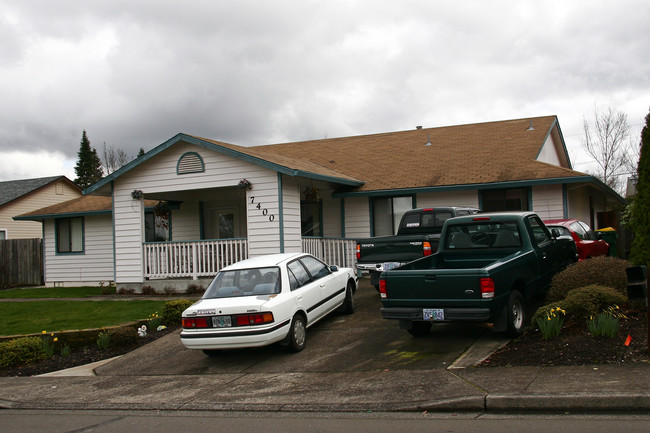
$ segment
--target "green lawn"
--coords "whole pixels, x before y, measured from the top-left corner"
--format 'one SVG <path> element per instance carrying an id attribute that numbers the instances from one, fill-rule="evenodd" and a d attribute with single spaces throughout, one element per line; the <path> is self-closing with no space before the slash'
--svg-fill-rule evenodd
<path id="1" fill-rule="evenodd" d="M 117 301 L 62 301 L 0 302 L 0 336 L 39 333 L 46 330 L 48 333 L 66 330 L 84 329 L 118 325 L 141 319 L 146 319 L 156 312 L 160 313 L 166 301 L 139 300 Z"/>
<path id="2" fill-rule="evenodd" d="M 24 288 L 4 290 L 0 290 L 0 299 L 31 298 L 81 298 L 93 296 L 101 296 L 103 290 L 107 290 L 107 288 L 97 287 L 75 287 L 61 288 L 41 287 L 39 288 Z M 112 289 L 112 293 L 114 293 L 114 289 Z"/>

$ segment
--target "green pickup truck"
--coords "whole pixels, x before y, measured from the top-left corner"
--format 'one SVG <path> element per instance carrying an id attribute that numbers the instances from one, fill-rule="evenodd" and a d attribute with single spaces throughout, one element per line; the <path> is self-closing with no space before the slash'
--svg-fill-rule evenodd
<path id="1" fill-rule="evenodd" d="M 399 267 L 380 273 L 381 314 L 383 318 L 399 320 L 399 326 L 415 336 L 428 335 L 433 322 L 454 321 L 492 322 L 494 330 L 512 336 L 520 335 L 524 328 L 525 316 L 525 302 L 532 297 L 545 291 L 555 273 L 577 260 L 576 243 L 548 230 L 537 214 L 530 212 L 503 213 L 480 214 L 451 218 L 444 223 L 437 252 Z"/>

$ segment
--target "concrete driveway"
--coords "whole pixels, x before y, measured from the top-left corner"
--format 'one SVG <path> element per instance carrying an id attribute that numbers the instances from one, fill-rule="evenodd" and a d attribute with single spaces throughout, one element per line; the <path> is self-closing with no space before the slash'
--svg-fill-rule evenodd
<path id="1" fill-rule="evenodd" d="M 97 368 L 94 372 L 99 376 L 137 376 L 259 373 L 313 373 L 445 369 L 477 342 L 494 346 L 506 339 L 491 332 L 487 325 L 450 323 L 436 324 L 428 336 L 416 338 L 399 328 L 397 322 L 382 319 L 380 312 L 381 303 L 379 295 L 366 279 L 361 279 L 355 296 L 356 312 L 350 316 L 333 314 L 307 330 L 307 346 L 301 353 L 289 353 L 285 347 L 274 345 L 261 348 L 244 349 L 224 351 L 217 356 L 208 357 L 202 351 L 185 349 L 181 343 L 178 331 Z"/>

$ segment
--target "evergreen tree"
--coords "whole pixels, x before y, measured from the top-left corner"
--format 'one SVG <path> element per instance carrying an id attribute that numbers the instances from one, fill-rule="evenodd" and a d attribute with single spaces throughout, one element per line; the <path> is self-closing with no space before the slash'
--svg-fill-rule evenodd
<path id="1" fill-rule="evenodd" d="M 77 176 L 74 182 L 82 188 L 84 189 L 97 182 L 102 179 L 103 175 L 101 161 L 95 149 L 91 147 L 91 144 L 87 137 L 85 129 L 83 131 L 78 154 L 78 160 L 74 170 Z"/>
<path id="2" fill-rule="evenodd" d="M 636 189 L 636 194 L 633 201 L 631 216 L 632 229 L 634 230 L 635 236 L 631 248 L 630 260 L 637 265 L 645 265 L 650 266 L 650 112 L 645 119 L 645 125 L 641 134 L 640 153 L 640 157 L 638 165 L 638 175 Z"/>

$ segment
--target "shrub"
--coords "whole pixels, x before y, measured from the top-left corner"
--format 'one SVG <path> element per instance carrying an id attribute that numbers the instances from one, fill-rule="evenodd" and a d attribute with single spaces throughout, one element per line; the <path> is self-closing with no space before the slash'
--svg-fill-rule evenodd
<path id="1" fill-rule="evenodd" d="M 174 326 L 178 326 L 181 324 L 182 312 L 195 302 L 185 299 L 179 299 L 170 301 L 164 304 L 161 315 L 162 319 L 162 324 L 169 327 Z"/>
<path id="2" fill-rule="evenodd" d="M 596 285 L 610 287 L 614 289 L 621 294 L 626 295 L 627 279 L 626 272 L 626 268 L 631 265 L 628 261 L 612 257 L 598 256 L 572 264 L 569 267 L 555 275 L 552 279 L 551 286 L 545 300 L 550 303 L 562 300 L 570 291 L 574 289 L 591 285 Z"/>
<path id="3" fill-rule="evenodd" d="M 0 368 L 14 367 L 18 366 L 32 364 L 47 358 L 43 348 L 43 344 L 41 339 L 37 337 L 22 337 L 16 339 L 0 342 Z"/>
<path id="4" fill-rule="evenodd" d="M 157 295 L 157 293 L 154 287 L 146 285 L 148 286 L 142 286 L 141 293 L 144 295 L 150 296 Z"/>
<path id="5" fill-rule="evenodd" d="M 188 286 L 185 292 L 186 294 L 191 295 L 197 294 L 202 295 L 205 291 L 206 289 L 202 286 L 201 286 L 193 284 Z"/>
<path id="6" fill-rule="evenodd" d="M 137 339 L 138 339 L 136 327 L 134 326 L 123 326 L 125 327 L 114 328 L 109 331 L 110 339 L 109 347 L 129 347 L 137 344 Z"/>
<path id="7" fill-rule="evenodd" d="M 551 308 L 556 307 L 560 308 L 566 312 L 567 320 L 581 320 L 588 319 L 589 317 L 607 309 L 611 306 L 622 305 L 627 302 L 627 297 L 612 288 L 595 285 L 590 285 L 580 288 L 571 290 L 563 300 L 540 307 L 533 316 L 532 323 L 537 323 L 538 319 L 546 318 L 546 314 Z"/>

